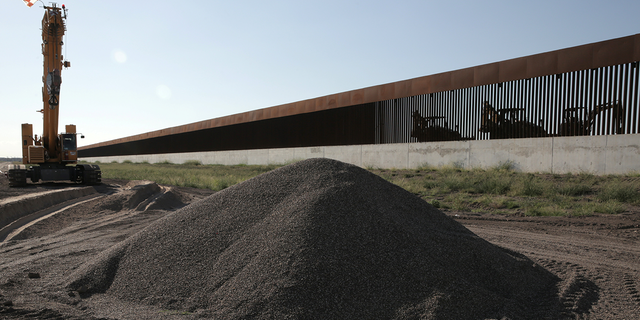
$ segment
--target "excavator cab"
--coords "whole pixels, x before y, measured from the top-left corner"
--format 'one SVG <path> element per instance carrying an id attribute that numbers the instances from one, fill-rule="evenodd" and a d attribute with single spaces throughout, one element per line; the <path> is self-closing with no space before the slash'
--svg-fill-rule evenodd
<path id="1" fill-rule="evenodd" d="M 77 143 L 76 134 L 64 133 L 60 135 L 62 155 L 62 162 L 77 162 Z"/>

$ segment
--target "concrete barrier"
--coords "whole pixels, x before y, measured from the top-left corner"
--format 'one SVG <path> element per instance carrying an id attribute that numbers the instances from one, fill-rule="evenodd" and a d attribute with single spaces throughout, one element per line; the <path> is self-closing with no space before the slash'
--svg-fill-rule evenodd
<path id="1" fill-rule="evenodd" d="M 413 143 L 289 148 L 166 154 L 82 158 L 83 161 L 108 163 L 125 161 L 157 163 L 167 161 L 178 164 L 195 159 L 205 164 L 222 164 L 226 165 L 243 164 L 284 164 L 299 160 L 318 157 L 335 159 L 363 167 L 378 168 L 416 168 L 424 166 L 434 166 L 455 165 L 465 169 L 494 167 L 506 163 L 512 164 L 516 170 L 524 172 L 579 173 L 584 172 L 601 175 L 608 174 L 626 174 L 636 172 L 640 173 L 640 134 L 621 135 L 541 138 Z"/>

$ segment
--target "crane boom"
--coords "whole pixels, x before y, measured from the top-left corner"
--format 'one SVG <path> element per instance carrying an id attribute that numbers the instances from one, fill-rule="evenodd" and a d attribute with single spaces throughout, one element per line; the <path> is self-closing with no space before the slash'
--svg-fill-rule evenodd
<path id="1" fill-rule="evenodd" d="M 59 108 L 59 103 L 60 87 L 62 82 L 61 73 L 63 66 L 69 66 L 69 62 L 65 62 L 62 54 L 63 38 L 66 28 L 65 24 L 66 16 L 66 8 L 59 8 L 54 5 L 50 7 L 45 6 L 45 13 L 42 20 L 42 51 L 44 58 L 43 69 L 44 73 L 43 78 L 43 101 L 44 105 L 43 110 L 44 117 L 42 142 L 50 157 L 46 162 L 59 162 L 59 153 L 57 139 Z"/>

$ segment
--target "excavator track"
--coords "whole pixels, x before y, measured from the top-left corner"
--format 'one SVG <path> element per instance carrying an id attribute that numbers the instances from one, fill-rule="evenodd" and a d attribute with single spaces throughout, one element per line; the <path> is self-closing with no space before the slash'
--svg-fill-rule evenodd
<path id="1" fill-rule="evenodd" d="M 12 187 L 22 187 L 27 185 L 27 170 L 25 169 L 9 169 L 8 172 L 7 176 L 9 180 L 9 186 Z"/>

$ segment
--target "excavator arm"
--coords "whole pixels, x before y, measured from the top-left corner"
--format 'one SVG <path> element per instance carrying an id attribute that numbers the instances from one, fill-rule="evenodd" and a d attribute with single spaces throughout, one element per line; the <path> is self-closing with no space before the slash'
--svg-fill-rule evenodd
<path id="1" fill-rule="evenodd" d="M 43 71 L 43 112 L 44 116 L 43 127 L 43 134 L 42 139 L 44 148 L 48 156 L 47 162 L 60 162 L 60 149 L 57 132 L 58 128 L 60 86 L 62 82 L 61 72 L 64 66 L 70 66 L 69 62 L 65 61 L 62 53 L 63 37 L 66 30 L 65 22 L 66 18 L 66 7 L 59 8 L 54 4 L 50 7 L 45 6 L 45 13 L 42 20 L 42 53 L 44 58 Z"/>

